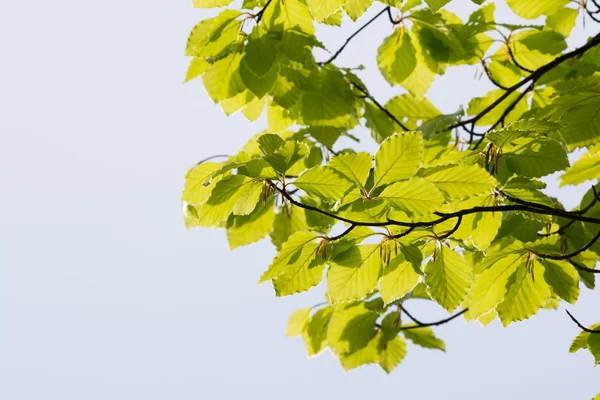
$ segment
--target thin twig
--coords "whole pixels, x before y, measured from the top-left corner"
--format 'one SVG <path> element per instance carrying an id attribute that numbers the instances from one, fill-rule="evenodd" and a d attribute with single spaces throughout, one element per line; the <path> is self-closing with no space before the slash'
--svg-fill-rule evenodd
<path id="1" fill-rule="evenodd" d="M 584 326 L 567 310 L 565 310 L 566 312 L 575 324 L 582 330 L 589 333 L 598 334 L 600 333 L 600 330 L 596 330 L 590 329 Z"/>
<path id="2" fill-rule="evenodd" d="M 349 83 L 361 92 L 379 108 L 383 112 L 391 119 L 398 124 L 405 132 L 411 130 L 407 127 L 392 114 L 387 108 L 382 105 L 372 96 L 370 94 L 367 89 L 362 86 L 356 82 L 349 80 Z"/>
<path id="3" fill-rule="evenodd" d="M 562 255 L 555 255 L 539 253 L 533 250 L 532 253 L 539 257 L 546 259 L 557 260 L 568 260 L 578 255 L 587 250 L 597 242 L 600 237 L 600 229 L 597 234 L 583 247 L 571 253 L 566 254 Z"/>
<path id="4" fill-rule="evenodd" d="M 231 156 L 227 155 L 215 155 L 210 157 L 209 157 L 202 160 L 197 163 L 196 165 L 199 165 L 205 162 L 218 158 L 228 158 Z"/>
<path id="5" fill-rule="evenodd" d="M 317 63 L 322 66 L 329 64 L 335 60 L 342 52 L 349 43 L 355 37 L 372 23 L 376 20 L 387 11 L 389 11 L 390 7 L 386 7 L 378 13 L 349 37 L 348 37 L 343 45 L 327 60 L 322 62 Z"/>
<path id="6" fill-rule="evenodd" d="M 407 330 L 433 326 L 438 326 L 449 322 L 457 318 L 468 311 L 468 307 L 455 314 L 445 319 L 439 321 L 428 323 L 424 323 L 417 320 L 402 306 L 402 311 L 418 325 L 401 327 L 400 330 Z"/>
<path id="7" fill-rule="evenodd" d="M 599 270 L 588 268 L 577 263 L 571 259 L 567 260 L 567 261 L 577 269 L 581 271 L 592 273 L 600 273 L 600 270 Z"/>

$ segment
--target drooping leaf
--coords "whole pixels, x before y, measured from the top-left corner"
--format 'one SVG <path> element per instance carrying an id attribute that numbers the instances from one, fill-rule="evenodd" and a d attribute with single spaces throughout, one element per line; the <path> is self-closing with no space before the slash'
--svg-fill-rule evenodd
<path id="1" fill-rule="evenodd" d="M 436 257 L 427 263 L 425 267 L 425 281 L 428 291 L 433 299 L 437 301 L 441 306 L 450 312 L 454 311 L 463 301 L 469 289 L 472 277 L 472 273 L 471 268 L 460 255 L 449 248 L 442 245 Z"/>
<path id="2" fill-rule="evenodd" d="M 380 250 L 380 245 L 362 245 L 351 248 L 340 254 L 332 261 L 327 277 L 328 296 L 332 304 L 348 301 L 363 299 L 376 289 L 382 266 Z"/>
<path id="3" fill-rule="evenodd" d="M 296 311 L 290 316 L 288 324 L 287 332 L 287 336 L 290 337 L 302 335 L 310 319 L 311 309 L 309 308 L 304 308 Z"/>

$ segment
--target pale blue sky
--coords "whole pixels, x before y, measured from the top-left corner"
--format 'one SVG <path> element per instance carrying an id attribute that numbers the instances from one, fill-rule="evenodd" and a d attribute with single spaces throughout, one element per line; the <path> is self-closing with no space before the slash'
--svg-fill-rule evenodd
<path id="1" fill-rule="evenodd" d="M 185 170 L 201 158 L 218 153 L 233 153 L 264 124 L 249 125 L 240 115 L 228 118 L 210 101 L 199 82 L 182 85 L 187 62 L 182 53 L 189 29 L 207 13 L 191 8 L 190 1 L 138 0 L 93 2 L 77 0 L 0 0 L 0 355 L 0 399 L 72 399 L 248 399 L 363 398 L 478 399 L 588 399 L 600 391 L 600 373 L 589 354 L 570 355 L 567 350 L 578 330 L 562 312 L 542 312 L 532 320 L 503 330 L 497 323 L 486 329 L 459 320 L 435 330 L 447 342 L 447 354 L 410 346 L 405 360 L 389 377 L 375 366 L 344 373 L 338 361 L 328 353 L 308 361 L 301 340 L 285 338 L 287 318 L 294 309 L 321 301 L 322 287 L 303 295 L 278 300 L 269 285 L 257 286 L 256 281 L 275 253 L 268 241 L 229 253 L 224 232 L 208 230 L 185 231 L 181 219 L 179 198 Z M 452 113 L 458 104 L 489 89 L 487 82 L 473 80 L 473 70 L 447 74 L 430 91 L 435 105 Z M 364 33 L 339 60 L 343 66 L 373 59 L 382 37 L 391 29 L 384 19 Z M 586 323 L 598 322 L 599 295 L 584 289 L 574 312 Z M 365 78 L 373 93 L 383 100 L 401 91 L 388 88 L 370 61 Z M 445 315 L 436 307 L 416 303 L 410 309 L 426 321 Z M 325 41 L 335 49 L 350 30 L 325 29 Z M 565 203 L 573 206 L 582 191 L 569 189 L 560 194 Z M 588 21 L 586 32 L 579 29 L 574 45 L 599 29 Z M 463 14 L 472 5 L 466 0 L 453 0 Z"/>

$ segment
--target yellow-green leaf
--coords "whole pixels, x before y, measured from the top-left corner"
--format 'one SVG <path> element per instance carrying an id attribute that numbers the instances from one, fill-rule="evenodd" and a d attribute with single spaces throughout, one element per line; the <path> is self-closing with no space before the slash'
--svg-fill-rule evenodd
<path id="1" fill-rule="evenodd" d="M 364 299 L 377 288 L 378 281 L 381 269 L 381 257 L 379 245 L 361 245 L 352 248 L 340 254 L 332 261 L 327 276 L 328 296 L 332 304 L 354 300 Z"/>
<path id="2" fill-rule="evenodd" d="M 435 258 L 426 264 L 425 271 L 425 280 L 430 296 L 444 308 L 450 312 L 454 311 L 463 301 L 469 289 L 472 277 L 471 267 L 467 263 L 459 254 L 446 246 L 442 245 Z"/>
<path id="3" fill-rule="evenodd" d="M 413 177 L 420 166 L 423 153 L 423 141 L 421 133 L 417 132 L 408 132 L 391 136 L 382 143 L 376 154 L 375 161 L 375 187 Z"/>

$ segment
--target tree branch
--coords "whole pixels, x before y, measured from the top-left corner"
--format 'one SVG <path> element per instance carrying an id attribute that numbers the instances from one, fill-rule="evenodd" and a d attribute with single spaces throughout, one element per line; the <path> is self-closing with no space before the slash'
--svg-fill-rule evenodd
<path id="1" fill-rule="evenodd" d="M 532 253 L 539 257 L 546 259 L 557 260 L 567 260 L 578 255 L 587 250 L 595 243 L 600 239 L 600 229 L 597 234 L 583 247 L 571 253 L 566 254 L 562 255 L 554 255 L 539 253 L 533 250 Z"/>
<path id="2" fill-rule="evenodd" d="M 505 86 L 502 85 L 493 78 L 484 60 L 482 58 L 481 63 L 482 67 L 486 74 L 488 78 L 491 82 L 493 84 L 499 88 L 505 90 L 509 90 L 509 88 Z"/>
<path id="3" fill-rule="evenodd" d="M 591 273 L 600 273 L 600 270 L 592 269 L 581 265 L 570 259 L 567 261 L 577 269 L 581 271 L 583 271 Z"/>
<path id="4" fill-rule="evenodd" d="M 560 209 L 555 209 L 534 203 L 522 202 L 530 205 L 521 204 L 511 205 L 487 206 L 478 206 L 450 213 L 435 212 L 434 214 L 440 217 L 438 220 L 426 221 L 409 222 L 389 220 L 386 222 L 371 222 L 355 221 L 335 214 L 331 212 L 298 202 L 291 195 L 271 181 L 267 179 L 267 183 L 277 191 L 292 204 L 298 207 L 308 210 L 317 212 L 343 222 L 358 226 L 383 227 L 388 226 L 421 227 L 431 227 L 450 219 L 481 212 L 496 212 L 519 211 L 525 211 L 545 215 L 550 215 L 562 217 L 595 224 L 600 224 L 600 219 L 593 218 L 571 213 Z"/>
<path id="5" fill-rule="evenodd" d="M 262 9 L 255 15 L 257 25 L 261 20 L 264 14 L 264 13 L 269 6 L 271 4 L 272 0 L 268 0 Z"/>
<path id="6" fill-rule="evenodd" d="M 565 310 L 566 312 L 574 323 L 582 330 L 586 332 L 596 334 L 600 334 L 600 330 L 596 330 L 590 329 L 584 326 L 567 310 Z"/>
<path id="7" fill-rule="evenodd" d="M 581 55 L 592 48 L 600 44 L 600 34 L 599 33 L 584 45 L 570 52 L 564 54 L 534 71 L 527 77 L 509 88 L 504 94 L 474 117 L 449 126 L 446 130 L 453 129 L 471 123 L 478 121 L 499 105 L 515 91 L 527 83 L 536 81 L 545 74 L 567 60 Z"/>
<path id="8" fill-rule="evenodd" d="M 510 46 L 510 43 L 506 43 L 507 48 L 509 56 L 515 65 L 516 66 L 520 69 L 529 73 L 533 73 L 534 71 L 522 66 L 519 62 L 517 62 L 516 58 Z"/>
<path id="9" fill-rule="evenodd" d="M 438 326 L 449 322 L 457 318 L 468 311 L 468 307 L 455 314 L 445 319 L 438 321 L 429 323 L 425 323 L 421 322 L 415 318 L 401 305 L 401 310 L 412 320 L 418 325 L 401 327 L 400 330 L 407 330 L 433 326 Z"/>
<path id="10" fill-rule="evenodd" d="M 349 43 L 355 37 L 377 19 L 386 12 L 390 12 L 390 8 L 391 7 L 387 6 L 367 22 L 349 37 L 348 37 L 343 45 L 327 60 L 322 62 L 317 63 L 322 66 L 326 65 L 334 61 L 342 52 Z"/>
<path id="11" fill-rule="evenodd" d="M 405 131 L 411 130 L 401 122 L 385 107 L 378 102 L 374 97 L 370 95 L 366 88 L 363 87 L 358 83 L 348 79 L 349 83 L 361 92 L 379 108 L 383 112 L 391 119 L 397 124 Z"/>

